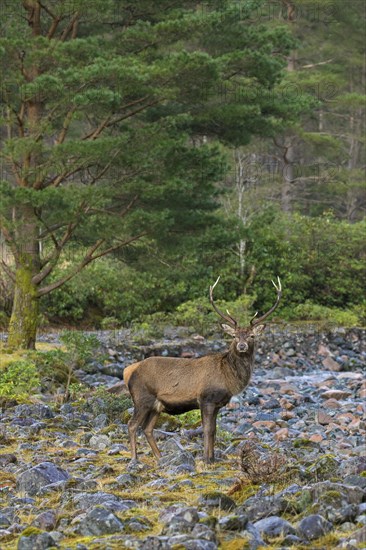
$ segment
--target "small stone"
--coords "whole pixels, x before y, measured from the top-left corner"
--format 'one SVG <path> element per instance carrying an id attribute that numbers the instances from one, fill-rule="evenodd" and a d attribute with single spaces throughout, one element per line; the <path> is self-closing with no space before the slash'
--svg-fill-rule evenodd
<path id="1" fill-rule="evenodd" d="M 333 418 L 324 411 L 320 409 L 319 409 L 316 414 L 316 419 L 319 424 L 324 425 L 331 424 L 329 423 L 333 422 Z"/>
<path id="2" fill-rule="evenodd" d="M 252 424 L 253 426 L 254 427 L 258 429 L 265 428 L 272 430 L 275 428 L 276 424 L 274 421 L 264 420 L 261 420 L 257 421 Z"/>
<path id="3" fill-rule="evenodd" d="M 280 407 L 280 405 L 279 400 L 275 399 L 276 398 L 271 398 L 263 403 L 262 406 L 263 409 L 275 409 Z"/>
<path id="4" fill-rule="evenodd" d="M 111 441 L 109 437 L 106 435 L 96 435 L 92 436 L 89 442 L 90 447 L 91 447 L 98 450 L 103 450 L 107 448 L 111 445 Z"/>
<path id="5" fill-rule="evenodd" d="M 295 405 L 291 402 L 284 398 L 282 398 L 281 397 L 280 402 L 281 407 L 289 411 L 294 409 L 295 407 Z"/>
<path id="6" fill-rule="evenodd" d="M 318 355 L 326 356 L 330 356 L 331 354 L 331 350 L 330 352 L 329 348 L 322 344 L 320 344 L 317 351 Z"/>
<path id="7" fill-rule="evenodd" d="M 295 418 L 295 416 L 296 416 L 294 412 L 287 410 L 284 411 L 280 413 L 282 414 L 280 415 L 283 420 L 289 420 Z"/>
<path id="8" fill-rule="evenodd" d="M 301 520 L 298 526 L 298 530 L 301 536 L 308 540 L 314 540 L 319 538 L 323 536 L 329 532 L 332 528 L 332 524 L 328 521 L 322 516 L 318 514 L 315 514 L 308 516 Z"/>
<path id="9" fill-rule="evenodd" d="M 281 428 L 275 433 L 274 438 L 278 441 L 283 441 L 289 438 L 289 432 L 288 428 Z"/>
<path id="10" fill-rule="evenodd" d="M 320 434 L 312 434 L 309 438 L 309 440 L 315 443 L 320 443 L 324 439 L 322 435 Z"/>
<path id="11" fill-rule="evenodd" d="M 346 399 L 352 395 L 352 393 L 348 391 L 344 390 L 326 390 L 319 396 L 323 399 L 331 399 L 342 400 Z"/>
<path id="12" fill-rule="evenodd" d="M 278 516 L 272 516 L 260 520 L 255 523 L 254 522 L 254 526 L 259 532 L 262 536 L 275 537 L 282 536 L 290 534 L 296 534 L 295 528 L 287 521 Z"/>
<path id="13" fill-rule="evenodd" d="M 322 362 L 322 363 L 325 368 L 335 372 L 337 372 L 341 371 L 341 365 L 330 356 L 327 356 Z"/>
<path id="14" fill-rule="evenodd" d="M 0 454 L 0 467 L 4 467 L 8 465 L 9 464 L 15 463 L 17 462 L 17 458 L 14 454 L 10 453 L 6 453 L 4 454 Z"/>
<path id="15" fill-rule="evenodd" d="M 323 408 L 324 407 L 328 409 L 339 409 L 343 406 L 335 399 L 333 398 L 329 398 L 331 399 L 327 399 L 323 404 Z"/>

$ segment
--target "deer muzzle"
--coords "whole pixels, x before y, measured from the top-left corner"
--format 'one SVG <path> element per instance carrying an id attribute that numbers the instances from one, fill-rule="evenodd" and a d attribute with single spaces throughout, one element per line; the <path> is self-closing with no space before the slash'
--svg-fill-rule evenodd
<path id="1" fill-rule="evenodd" d="M 246 353 L 244 352 L 248 351 L 248 344 L 244 342 L 239 342 L 237 345 L 237 351 L 240 353 Z"/>

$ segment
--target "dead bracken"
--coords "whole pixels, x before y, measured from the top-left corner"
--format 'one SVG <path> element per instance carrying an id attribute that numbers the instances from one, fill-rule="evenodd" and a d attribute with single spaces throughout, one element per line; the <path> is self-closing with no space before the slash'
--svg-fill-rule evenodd
<path id="1" fill-rule="evenodd" d="M 289 468 L 289 462 L 285 455 L 281 453 L 279 449 L 275 448 L 263 450 L 257 440 L 250 440 L 245 443 L 241 449 L 239 458 L 241 470 L 247 480 L 255 484 L 272 483 L 282 481 L 287 476 Z"/>

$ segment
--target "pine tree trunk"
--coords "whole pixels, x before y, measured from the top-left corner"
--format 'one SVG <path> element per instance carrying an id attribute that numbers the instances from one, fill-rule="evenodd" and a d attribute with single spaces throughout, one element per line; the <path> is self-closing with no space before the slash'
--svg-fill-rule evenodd
<path id="1" fill-rule="evenodd" d="M 37 289 L 32 283 L 32 270 L 25 266 L 18 266 L 16 273 L 16 277 L 14 299 L 11 317 L 9 325 L 9 329 L 8 344 L 11 349 L 34 349 L 35 345 L 38 321 L 39 303 L 37 296 Z"/>
<path id="2" fill-rule="evenodd" d="M 16 270 L 13 307 L 9 327 L 8 345 L 11 349 L 34 349 L 35 345 L 38 322 L 39 304 L 39 300 L 37 294 L 37 287 L 32 281 L 33 277 L 39 273 L 40 269 L 40 262 L 38 232 L 38 227 L 35 217 L 32 205 L 23 205 L 18 207 L 14 212 L 14 218 L 18 223 L 17 234 L 18 252 L 16 260 Z"/>

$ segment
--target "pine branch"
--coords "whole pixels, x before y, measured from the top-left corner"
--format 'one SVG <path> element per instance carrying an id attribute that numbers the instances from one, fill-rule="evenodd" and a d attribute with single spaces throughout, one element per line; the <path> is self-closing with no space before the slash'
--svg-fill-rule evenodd
<path id="1" fill-rule="evenodd" d="M 147 108 L 158 103 L 164 99 L 160 97 L 160 99 L 152 101 L 138 108 L 131 112 L 120 116 L 113 119 L 111 116 L 107 117 L 97 128 L 82 138 L 82 140 L 95 139 L 102 133 L 104 129 L 109 127 L 119 122 L 137 114 Z M 149 96 L 144 97 L 133 101 L 121 107 L 122 110 L 139 104 L 142 102 L 148 100 Z"/>
<path id="2" fill-rule="evenodd" d="M 116 245 L 110 247 L 96 254 L 95 253 L 100 246 L 105 242 L 105 239 L 101 239 L 96 242 L 89 250 L 80 263 L 69 273 L 60 279 L 46 286 L 39 289 L 37 293 L 37 298 L 45 295 L 60 287 L 81 272 L 83 268 L 93 261 L 108 254 L 125 246 L 141 238 L 148 233 L 144 232 L 140 234 Z"/>
<path id="3" fill-rule="evenodd" d="M 61 41 L 65 41 L 70 31 L 72 32 L 72 36 L 70 37 L 75 38 L 76 36 L 76 27 L 77 21 L 79 17 L 79 12 L 77 11 L 72 18 L 69 23 L 65 28 L 61 35 L 60 39 Z"/>
<path id="4" fill-rule="evenodd" d="M 70 125 L 72 120 L 72 117 L 75 111 L 75 107 L 72 107 L 68 112 L 66 115 L 64 120 L 62 129 L 58 137 L 57 137 L 55 141 L 55 145 L 58 145 L 63 143 L 67 134 Z"/>

